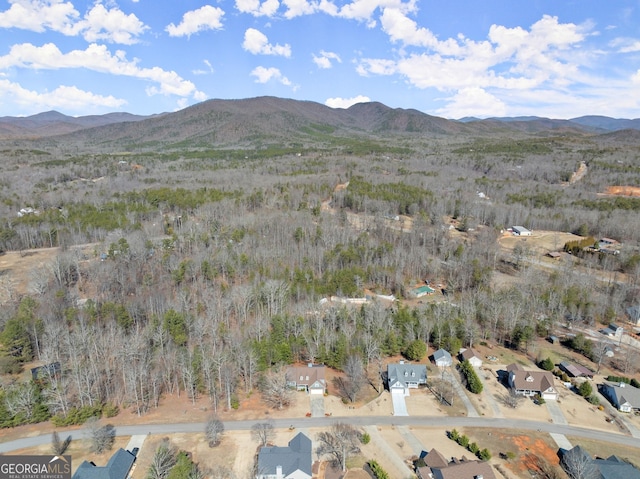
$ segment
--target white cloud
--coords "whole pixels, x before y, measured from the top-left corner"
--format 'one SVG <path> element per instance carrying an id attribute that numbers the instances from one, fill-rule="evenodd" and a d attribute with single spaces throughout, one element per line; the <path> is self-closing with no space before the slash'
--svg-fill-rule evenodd
<path id="1" fill-rule="evenodd" d="M 126 104 L 125 100 L 116 98 L 112 96 L 103 96 L 82 90 L 74 86 L 60 86 L 53 91 L 41 93 L 26 89 L 20 85 L 6 80 L 0 80 L 0 98 L 4 98 L 3 102 L 7 103 L 11 102 L 24 107 L 28 107 L 37 111 L 45 109 L 61 109 L 67 111 L 77 111 L 86 112 L 87 108 L 98 107 L 119 108 Z"/>
<path id="2" fill-rule="evenodd" d="M 84 20 L 78 23 L 75 28 L 81 31 L 83 36 L 86 41 L 91 42 L 102 40 L 122 44 L 130 44 L 137 43 L 137 37 L 143 34 L 149 27 L 145 26 L 134 14 L 126 14 L 117 8 L 107 9 L 101 4 L 98 3 L 86 14 Z"/>
<path id="3" fill-rule="evenodd" d="M 331 62 L 333 60 L 341 64 L 341 59 L 339 55 L 333 52 L 321 51 L 319 56 L 313 55 L 313 60 L 316 65 L 322 69 L 329 69 L 333 66 Z"/>
<path id="4" fill-rule="evenodd" d="M 251 77 L 252 76 L 256 77 L 255 83 L 266 83 L 272 80 L 277 81 L 283 85 L 290 86 L 291 82 L 284 76 L 282 74 L 279 69 L 271 67 L 272 68 L 266 68 L 261 66 L 257 66 L 251 73 Z"/>
<path id="5" fill-rule="evenodd" d="M 10 0 L 11 6 L 8 10 L 0 12 L 0 27 L 9 28 L 17 28 L 41 33 L 47 30 L 55 31 L 68 36 L 82 35 L 89 42 L 100 40 L 124 44 L 132 44 L 137 42 L 139 36 L 149 29 L 133 14 L 126 15 L 117 7 L 107 8 L 98 1 L 82 18 L 71 2 L 65 2 L 61 0 Z"/>
<path id="6" fill-rule="evenodd" d="M 11 67 L 54 70 L 66 68 L 82 68 L 103 73 L 131 77 L 149 81 L 158 84 L 147 90 L 149 94 L 157 94 L 185 96 L 201 96 L 192 82 L 183 79 L 176 72 L 164 70 L 158 67 L 146 68 L 140 68 L 137 64 L 139 60 L 127 61 L 125 52 L 119 50 L 112 55 L 105 45 L 90 44 L 86 50 L 74 50 L 67 53 L 62 53 L 57 46 L 51 43 L 39 47 L 26 43 L 12 46 L 8 55 L 0 56 L 0 71 Z"/>
<path id="7" fill-rule="evenodd" d="M 0 13 L 0 27 L 7 28 L 16 28 L 38 32 L 43 32 L 49 29 L 68 35 L 73 34 L 73 27 L 74 23 L 79 16 L 79 12 L 75 8 L 71 2 L 65 2 L 58 0 L 9 0 L 10 8 Z"/>
<path id="8" fill-rule="evenodd" d="M 195 75 L 200 75 L 211 74 L 215 73 L 215 71 L 212 65 L 209 60 L 205 59 L 203 62 L 207 68 L 208 69 L 197 69 L 191 72 Z"/>
<path id="9" fill-rule="evenodd" d="M 473 116 L 484 117 L 499 117 L 507 115 L 507 107 L 502 101 L 487 92 L 481 88 L 473 87 L 469 87 L 458 91 L 454 96 L 450 98 L 447 106 L 436 111 L 438 115 L 449 118 L 460 118 Z"/>
<path id="10" fill-rule="evenodd" d="M 225 13 L 221 8 L 206 5 L 198 9 L 187 12 L 183 15 L 182 21 L 177 26 L 172 23 L 166 27 L 166 31 L 173 37 L 189 36 L 195 33 L 205 30 L 217 30 L 223 27 L 221 20 Z"/>
<path id="11" fill-rule="evenodd" d="M 640 51 L 640 40 L 636 39 L 626 38 L 618 38 L 613 41 L 610 44 L 611 47 L 616 48 L 619 53 L 634 53 Z"/>
<path id="12" fill-rule="evenodd" d="M 329 98 L 325 101 L 325 105 L 334 108 L 341 108 L 345 109 L 358 103 L 365 103 L 371 101 L 369 97 L 361 95 L 350 98 L 343 98 L 337 97 L 333 98 Z"/>
<path id="13" fill-rule="evenodd" d="M 236 0 L 235 5 L 237 10 L 243 13 L 247 13 L 256 16 L 256 17 L 263 16 L 271 17 L 275 15 L 280 5 L 279 0 L 266 0 L 261 3 L 260 0 Z"/>
<path id="14" fill-rule="evenodd" d="M 545 15 L 527 31 L 519 27 L 513 28 L 493 25 L 489 31 L 487 41 L 474 42 L 462 36 L 441 41 L 427 29 L 419 28 L 416 23 L 399 10 L 385 9 L 381 18 L 382 27 L 393 42 L 400 42 L 409 47 L 422 47 L 423 51 L 407 53 L 401 51 L 398 59 L 362 59 L 356 70 L 362 75 L 400 75 L 417 88 L 435 88 L 445 92 L 474 87 L 484 88 L 491 87 L 506 89 L 530 89 L 547 82 L 565 86 L 578 80 L 578 60 L 572 49 L 585 38 L 584 28 L 570 23 L 560 24 L 556 18 Z"/>
<path id="15" fill-rule="evenodd" d="M 244 41 L 242 47 L 247 51 L 253 54 L 275 55 L 287 57 L 287 58 L 291 56 L 291 48 L 289 44 L 281 45 L 278 44 L 274 45 L 270 44 L 266 35 L 256 29 L 250 28 L 245 31 Z"/>

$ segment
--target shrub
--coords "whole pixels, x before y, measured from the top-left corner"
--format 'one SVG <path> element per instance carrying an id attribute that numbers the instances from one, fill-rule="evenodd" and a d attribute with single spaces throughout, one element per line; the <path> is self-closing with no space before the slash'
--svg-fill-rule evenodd
<path id="1" fill-rule="evenodd" d="M 551 358 L 547 357 L 547 358 L 540 361 L 539 360 L 538 366 L 542 369 L 546 371 L 551 371 L 553 370 L 555 366 Z"/>
<path id="2" fill-rule="evenodd" d="M 102 415 L 102 405 L 93 406 L 73 407 L 69 409 L 66 416 L 62 415 L 56 415 L 51 418 L 52 425 L 59 427 L 84 424 L 89 419 L 93 417 L 100 418 Z"/>
<path id="3" fill-rule="evenodd" d="M 477 455 L 480 450 L 476 442 L 472 442 L 474 443 L 469 444 L 468 448 L 470 452 L 471 452 L 475 455 L 476 453 Z"/>
<path id="4" fill-rule="evenodd" d="M 471 392 L 475 394 L 479 394 L 483 389 L 483 385 L 481 381 L 476 372 L 471 365 L 467 359 L 460 364 L 460 372 L 464 377 L 466 381 L 467 387 Z"/>
<path id="5" fill-rule="evenodd" d="M 491 455 L 490 451 L 486 448 L 485 448 L 478 452 L 478 458 L 484 461 L 486 461 L 490 460 L 492 456 Z M 507 456 L 511 458 L 512 456 L 515 457 L 515 453 L 507 453 Z"/>
<path id="6" fill-rule="evenodd" d="M 459 436 L 457 443 L 461 446 L 466 448 L 469 444 L 469 438 L 465 435 Z"/>
<path id="7" fill-rule="evenodd" d="M 422 359 L 426 355 L 427 351 L 426 342 L 416 339 L 410 343 L 404 352 L 405 357 L 410 360 L 414 361 L 418 361 Z"/>
<path id="8" fill-rule="evenodd" d="M 366 432 L 364 432 L 360 437 L 360 442 L 365 445 L 369 443 L 371 439 L 370 435 Z"/>
<path id="9" fill-rule="evenodd" d="M 456 429 L 452 429 L 448 434 L 450 439 L 457 442 L 459 438 L 459 433 Z"/>
<path id="10" fill-rule="evenodd" d="M 369 460 L 368 464 L 373 474 L 376 479 L 389 479 L 389 476 L 387 472 L 374 460 Z"/>
<path id="11" fill-rule="evenodd" d="M 102 409 L 102 414 L 107 418 L 115 417 L 120 413 L 119 408 L 116 404 L 106 403 Z"/>
<path id="12" fill-rule="evenodd" d="M 587 400 L 590 404 L 596 405 L 596 406 L 600 404 L 599 399 L 596 395 L 592 395 L 588 397 Z"/>
<path id="13" fill-rule="evenodd" d="M 587 398 L 592 395 L 593 392 L 591 384 L 587 381 L 583 381 L 578 388 L 578 392 L 582 397 Z"/>

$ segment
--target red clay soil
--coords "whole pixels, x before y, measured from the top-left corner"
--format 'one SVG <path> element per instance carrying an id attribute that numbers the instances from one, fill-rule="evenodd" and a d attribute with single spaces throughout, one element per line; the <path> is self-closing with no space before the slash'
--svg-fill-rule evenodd
<path id="1" fill-rule="evenodd" d="M 519 449 L 521 455 L 518 461 L 509 461 L 507 466 L 515 473 L 522 477 L 521 474 L 530 471 L 540 471 L 541 459 L 550 465 L 559 465 L 559 460 L 557 452 L 541 439 L 537 438 L 532 438 L 522 435 L 520 436 L 513 436 L 509 438 Z"/>
<path id="2" fill-rule="evenodd" d="M 605 191 L 604 194 L 608 195 L 621 196 L 640 197 L 640 187 L 626 186 L 608 186 Z"/>

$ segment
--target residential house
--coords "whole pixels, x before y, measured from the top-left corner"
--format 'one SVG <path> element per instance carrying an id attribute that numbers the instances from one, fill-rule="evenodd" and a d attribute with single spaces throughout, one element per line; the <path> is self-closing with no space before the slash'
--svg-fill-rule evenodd
<path id="1" fill-rule="evenodd" d="M 557 400 L 558 392 L 555 387 L 553 373 L 546 371 L 527 371 L 520 365 L 515 363 L 507 366 L 508 378 L 508 386 L 513 389 L 517 395 L 521 395 L 529 397 L 537 395 L 546 400 Z"/>
<path id="2" fill-rule="evenodd" d="M 436 290 L 427 285 L 424 285 L 411 290 L 411 295 L 416 298 L 419 298 L 424 296 L 427 295 L 433 294 Z"/>
<path id="3" fill-rule="evenodd" d="M 601 333 L 609 337 L 622 338 L 624 332 L 624 328 L 619 326 L 615 323 L 611 323 L 608 327 L 600 330 Z"/>
<path id="4" fill-rule="evenodd" d="M 471 348 L 466 349 L 462 349 L 459 354 L 460 361 L 464 361 L 467 360 L 474 368 L 478 368 L 482 366 L 483 361 L 480 355 L 476 351 Z"/>
<path id="5" fill-rule="evenodd" d="M 326 388 L 325 371 L 326 369 L 324 365 L 320 365 L 309 363 L 305 366 L 291 366 L 286 370 L 287 385 L 292 388 L 309 392 L 311 394 L 324 394 Z"/>
<path id="6" fill-rule="evenodd" d="M 410 396 L 409 390 L 418 388 L 418 387 L 427 383 L 427 372 L 426 365 L 422 364 L 412 364 L 401 361 L 397 364 L 388 364 L 387 369 L 387 378 L 389 390 L 392 394 L 398 394 L 402 393 L 403 396 Z"/>
<path id="7" fill-rule="evenodd" d="M 259 450 L 256 479 L 311 479 L 312 475 L 312 441 L 305 434 L 299 433 L 294 438 L 289 441 L 288 446 L 284 447 L 274 446 L 264 446 Z"/>
<path id="8" fill-rule="evenodd" d="M 605 382 L 600 386 L 600 391 L 620 412 L 631 412 L 634 410 L 640 410 L 640 389 L 624 383 L 615 383 Z"/>
<path id="9" fill-rule="evenodd" d="M 594 458 L 579 445 L 569 450 L 560 449 L 561 465 L 570 476 L 576 473 L 576 466 L 582 474 L 582 477 L 588 477 L 592 479 L 640 479 L 640 471 L 631 464 L 616 456 L 612 455 L 605 459 L 598 457 Z M 573 468 L 573 474 L 570 472 Z"/>
<path id="10" fill-rule="evenodd" d="M 453 458 L 448 462 L 443 455 L 434 448 L 421 458 L 425 465 L 416 468 L 416 472 L 419 479 L 497 479 L 491 465 L 487 462 L 467 459 L 464 455 L 461 459 Z"/>
<path id="11" fill-rule="evenodd" d="M 435 352 L 432 357 L 435 364 L 439 367 L 448 367 L 452 366 L 452 357 L 450 353 L 444 349 L 441 348 Z"/>
<path id="12" fill-rule="evenodd" d="M 584 377 L 592 379 L 594 374 L 591 370 L 583 366 L 571 363 L 567 361 L 562 361 L 559 365 L 559 369 L 565 372 L 571 377 Z"/>
<path id="13" fill-rule="evenodd" d="M 135 455 L 131 452 L 120 448 L 109 460 L 106 466 L 96 466 L 93 462 L 85 461 L 80 464 L 72 478 L 74 479 L 128 479 L 130 471 L 136 459 Z"/>

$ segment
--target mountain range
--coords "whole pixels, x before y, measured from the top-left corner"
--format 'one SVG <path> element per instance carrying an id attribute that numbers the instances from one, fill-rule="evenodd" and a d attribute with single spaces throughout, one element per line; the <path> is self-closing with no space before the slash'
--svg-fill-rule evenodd
<path id="1" fill-rule="evenodd" d="M 391 108 L 378 102 L 360 103 L 345 109 L 336 109 L 314 102 L 268 97 L 236 100 L 209 100 L 175 112 L 144 116 L 121 112 L 102 115 L 71 117 L 55 111 L 46 112 L 27 117 L 0 117 L 0 140 L 33 139 L 49 138 L 50 140 L 71 141 L 89 144 L 147 145 L 147 147 L 179 145 L 185 141 L 193 145 L 238 146 L 269 142 L 276 138 L 303 141 L 306 136 L 321 140 L 325 136 L 379 136 L 384 133 L 418 135 L 507 135 L 516 133 L 540 135 L 549 134 L 571 134 L 596 135 L 629 130 L 640 130 L 640 119 L 618 119 L 601 116 L 586 116 L 565 120 L 531 117 L 491 118 L 486 119 L 470 118 L 451 120 L 429 115 L 413 109 Z M 638 132 L 628 132 L 636 137 Z"/>

